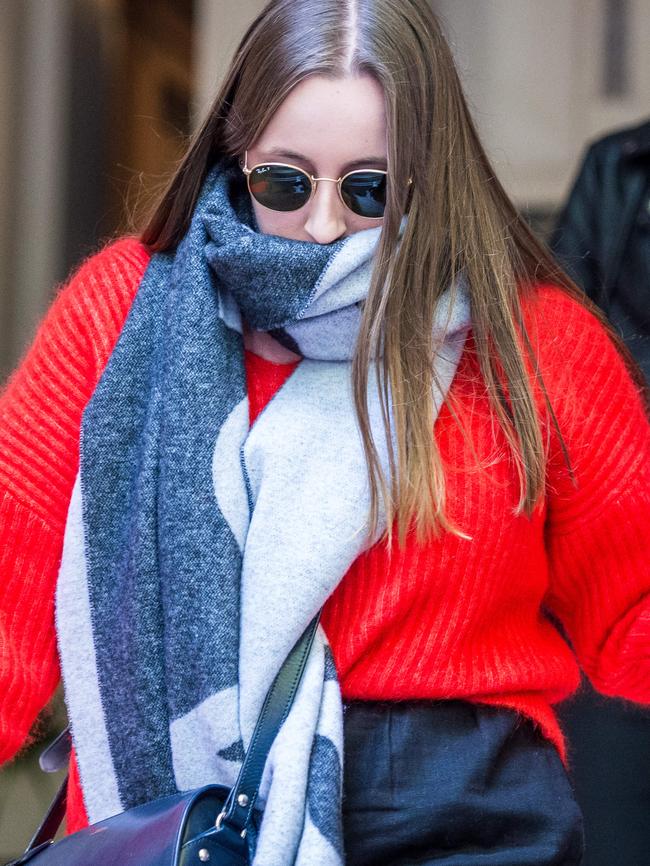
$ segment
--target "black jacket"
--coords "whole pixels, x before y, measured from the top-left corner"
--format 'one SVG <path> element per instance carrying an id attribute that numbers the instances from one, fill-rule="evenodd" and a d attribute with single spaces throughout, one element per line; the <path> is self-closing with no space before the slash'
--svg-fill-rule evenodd
<path id="1" fill-rule="evenodd" d="M 573 278 L 604 311 L 623 338 L 650 382 L 650 121 L 642 125 L 610 135 L 598 141 L 589 148 L 565 208 L 561 215 L 551 243 L 554 252 Z"/>
<path id="2" fill-rule="evenodd" d="M 589 148 L 551 242 L 555 253 L 579 285 L 604 309 L 650 380 L 650 123 L 603 138 Z M 644 709 L 596 697 L 586 685 L 579 695 L 560 709 L 561 723 L 569 738 L 574 783 L 585 818 L 587 852 L 583 866 L 646 866 L 650 855 L 650 713 Z"/>

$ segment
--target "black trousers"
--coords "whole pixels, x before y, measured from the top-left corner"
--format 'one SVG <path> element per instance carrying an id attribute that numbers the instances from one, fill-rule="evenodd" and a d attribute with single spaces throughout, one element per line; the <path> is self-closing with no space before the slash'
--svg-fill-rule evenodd
<path id="1" fill-rule="evenodd" d="M 444 864 L 448 866 L 578 866 L 583 854 L 582 820 L 567 774 L 554 746 L 542 737 L 531 723 L 510 710 L 457 701 L 419 702 L 354 702 L 344 707 L 345 749 L 343 827 L 347 866 L 406 866 L 412 864 Z"/>

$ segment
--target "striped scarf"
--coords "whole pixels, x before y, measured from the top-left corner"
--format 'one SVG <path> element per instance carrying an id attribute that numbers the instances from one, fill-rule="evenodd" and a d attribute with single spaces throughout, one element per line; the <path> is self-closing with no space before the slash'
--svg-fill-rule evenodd
<path id="1" fill-rule="evenodd" d="M 369 478 L 351 392 L 351 362 L 381 229 L 368 229 L 325 246 L 256 232 L 248 195 L 236 165 L 225 160 L 208 175 L 186 236 L 174 252 L 153 255 L 115 349 L 83 416 L 79 473 L 70 506 L 57 593 L 57 626 L 66 697 L 86 807 L 91 823 L 155 798 L 211 783 L 233 785 L 267 690 L 291 647 L 355 560 L 368 546 Z M 255 866 L 341 864 L 342 706 L 335 668 L 324 632 L 319 630 L 299 692 L 267 760 L 259 802 L 265 809 L 254 861 Z M 244 367 L 243 323 L 269 333 L 303 359 L 251 428 Z M 436 359 L 438 408 L 457 366 L 470 318 L 462 291 L 445 294 L 436 326 L 442 348 Z M 371 424 L 386 472 L 388 465 L 376 381 L 371 377 L 368 398 Z"/>

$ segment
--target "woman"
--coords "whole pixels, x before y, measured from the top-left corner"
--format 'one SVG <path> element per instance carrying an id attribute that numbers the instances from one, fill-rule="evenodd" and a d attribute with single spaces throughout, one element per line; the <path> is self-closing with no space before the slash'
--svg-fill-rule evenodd
<path id="1" fill-rule="evenodd" d="M 220 94 L 141 238 L 118 241 L 87 262 L 57 300 L 27 358 L 2 397 L 3 569 L 3 757 L 16 751 L 58 680 L 56 637 L 74 740 L 69 830 L 175 790 L 234 779 L 268 685 L 289 649 L 322 605 L 322 624 L 299 694 L 267 761 L 256 864 L 324 863 L 576 864 L 582 855 L 580 818 L 563 765 L 564 745 L 551 705 L 576 689 L 579 667 L 554 623 L 560 621 L 581 664 L 602 693 L 649 701 L 650 584 L 646 543 L 650 438 L 640 395 L 603 326 L 582 304 L 518 217 L 497 182 L 475 134 L 447 48 L 425 0 L 273 0 L 245 34 Z"/>

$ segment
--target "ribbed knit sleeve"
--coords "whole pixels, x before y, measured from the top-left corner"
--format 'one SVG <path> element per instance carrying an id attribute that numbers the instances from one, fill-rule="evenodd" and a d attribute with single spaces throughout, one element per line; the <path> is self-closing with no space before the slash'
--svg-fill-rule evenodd
<path id="1" fill-rule="evenodd" d="M 546 333 L 542 355 L 542 370 L 572 464 L 574 479 L 570 476 L 557 446 L 551 458 L 546 535 L 550 569 L 549 607 L 562 621 L 584 670 L 600 692 L 650 704 L 650 429 L 641 396 L 615 346 L 597 320 L 577 303 L 555 291 L 545 292 L 539 308 L 540 329 Z"/>
<path id="2" fill-rule="evenodd" d="M 0 763 L 12 757 L 25 741 L 34 719 L 50 698 L 59 680 L 54 621 L 54 596 L 68 505 L 78 467 L 80 419 L 117 339 L 149 257 L 143 245 L 128 238 L 111 245 L 85 263 L 58 295 L 24 360 L 0 395 Z"/>

